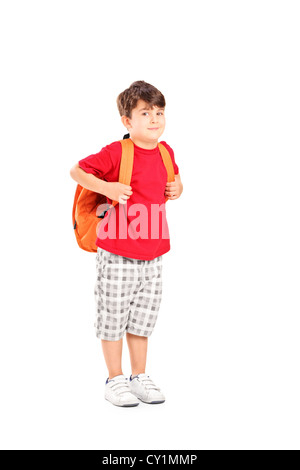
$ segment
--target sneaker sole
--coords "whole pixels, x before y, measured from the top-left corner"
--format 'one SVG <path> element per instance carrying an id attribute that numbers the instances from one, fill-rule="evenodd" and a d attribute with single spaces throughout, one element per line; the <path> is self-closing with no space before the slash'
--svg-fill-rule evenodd
<path id="1" fill-rule="evenodd" d="M 129 404 L 119 405 L 112 402 L 106 398 L 104 399 L 109 402 L 115 406 L 122 407 L 134 407 L 139 406 L 139 403 Z"/>
<path id="2" fill-rule="evenodd" d="M 150 404 L 161 404 L 165 402 L 165 400 L 157 401 L 155 401 L 147 402 L 139 398 L 139 400 L 143 402 L 143 403 Z"/>

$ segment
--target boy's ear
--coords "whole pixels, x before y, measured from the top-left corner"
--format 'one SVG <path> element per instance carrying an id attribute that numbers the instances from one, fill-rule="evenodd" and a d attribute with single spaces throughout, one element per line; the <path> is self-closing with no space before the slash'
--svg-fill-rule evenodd
<path id="1" fill-rule="evenodd" d="M 127 116 L 124 115 L 121 117 L 121 121 L 126 128 L 128 128 L 129 125 L 130 127 L 130 120 Z"/>

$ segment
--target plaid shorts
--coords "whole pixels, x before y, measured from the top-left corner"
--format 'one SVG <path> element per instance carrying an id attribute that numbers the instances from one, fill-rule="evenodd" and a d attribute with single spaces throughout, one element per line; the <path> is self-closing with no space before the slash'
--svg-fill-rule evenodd
<path id="1" fill-rule="evenodd" d="M 99 247 L 97 248 L 96 263 L 97 279 L 94 290 L 96 305 L 96 321 L 94 325 L 96 329 L 96 336 L 104 340 L 116 341 L 122 338 L 126 331 L 135 335 L 149 337 L 152 332 L 156 323 L 162 296 L 162 255 L 151 260 L 142 260 L 124 257 L 107 251 Z"/>

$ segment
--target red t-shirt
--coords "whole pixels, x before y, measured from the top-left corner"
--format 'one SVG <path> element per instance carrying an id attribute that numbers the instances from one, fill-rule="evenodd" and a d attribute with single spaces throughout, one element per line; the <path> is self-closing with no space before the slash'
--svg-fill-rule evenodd
<path id="1" fill-rule="evenodd" d="M 169 231 L 166 216 L 164 193 L 167 181 L 167 173 L 158 146 L 154 149 L 145 149 L 134 144 L 134 159 L 131 183 L 133 193 L 125 204 L 118 204 L 107 212 L 101 223 L 96 241 L 96 245 L 110 252 L 126 257 L 145 260 L 151 260 L 169 251 L 170 247 Z M 118 182 L 122 148 L 119 140 L 104 147 L 99 153 L 93 154 L 79 161 L 79 165 L 83 170 L 109 182 Z M 170 154 L 173 163 L 175 175 L 180 172 L 175 162 L 173 149 L 165 142 L 160 142 L 166 147 Z M 107 197 L 107 203 L 112 205 L 112 201 Z"/>

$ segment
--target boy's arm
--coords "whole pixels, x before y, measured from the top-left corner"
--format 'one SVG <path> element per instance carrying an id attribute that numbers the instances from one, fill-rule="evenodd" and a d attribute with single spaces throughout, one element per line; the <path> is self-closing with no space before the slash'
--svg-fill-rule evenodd
<path id="1" fill-rule="evenodd" d="M 165 191 L 165 195 L 169 197 L 169 199 L 175 200 L 175 199 L 179 198 L 183 191 L 183 186 L 181 180 L 180 174 L 178 173 L 179 174 L 175 175 L 175 181 L 173 182 L 167 182 L 166 185 Z"/>
<path id="2" fill-rule="evenodd" d="M 181 178 L 179 172 L 176 176 L 175 174 L 175 182 L 177 182 L 177 184 L 181 185 L 183 187 L 181 180 Z"/>
<path id="3" fill-rule="evenodd" d="M 124 205 L 133 193 L 132 187 L 119 182 L 108 182 L 101 179 L 92 174 L 85 172 L 78 163 L 71 168 L 70 173 L 71 177 L 79 184 L 83 187 L 91 191 L 102 194 L 113 201 L 116 201 Z"/>
<path id="4" fill-rule="evenodd" d="M 70 172 L 70 176 L 79 184 L 83 187 L 91 191 L 106 195 L 108 187 L 108 182 L 104 181 L 92 174 L 88 173 L 81 169 L 78 163 L 71 168 Z"/>
<path id="5" fill-rule="evenodd" d="M 178 196 L 179 198 L 183 191 L 183 186 L 179 172 L 176 176 L 175 174 L 175 181 L 177 188 L 177 189 Z"/>

